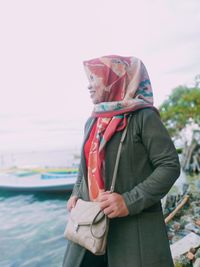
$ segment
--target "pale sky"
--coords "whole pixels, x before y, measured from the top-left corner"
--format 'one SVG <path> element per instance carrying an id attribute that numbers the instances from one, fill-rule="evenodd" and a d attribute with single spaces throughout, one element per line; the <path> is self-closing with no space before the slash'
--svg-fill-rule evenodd
<path id="1" fill-rule="evenodd" d="M 125 56 L 136 56 L 144 62 L 149 73 L 154 93 L 155 105 L 159 106 L 176 85 L 192 83 L 194 78 L 200 71 L 200 0 L 142 0 L 138 1 L 132 0 L 103 0 L 99 1 L 91 0 L 78 1 L 44 0 L 2 0 L 0 4 L 0 109 L 0 114 L 11 113 L 35 113 L 43 117 L 58 117 L 83 120 L 91 114 L 92 106 L 87 89 L 87 80 L 83 68 L 82 61 L 88 59 L 105 55 L 114 54 Z"/>

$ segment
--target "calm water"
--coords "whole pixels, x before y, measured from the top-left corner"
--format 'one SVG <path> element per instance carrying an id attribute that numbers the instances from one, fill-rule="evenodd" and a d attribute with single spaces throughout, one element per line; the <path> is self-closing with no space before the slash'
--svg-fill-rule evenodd
<path id="1" fill-rule="evenodd" d="M 70 194 L 17 194 L 0 191 L 0 267 L 57 267 L 62 266 L 62 261 L 67 244 L 67 241 L 63 238 L 63 234 L 67 218 L 66 205 L 66 201 Z"/>

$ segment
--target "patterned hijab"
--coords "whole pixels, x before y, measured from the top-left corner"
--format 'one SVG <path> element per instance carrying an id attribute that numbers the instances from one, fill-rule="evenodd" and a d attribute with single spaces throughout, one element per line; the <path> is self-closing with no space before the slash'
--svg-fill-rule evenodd
<path id="1" fill-rule="evenodd" d="M 101 96 L 101 103 L 95 105 L 93 115 L 97 117 L 112 117 L 115 115 L 127 113 L 132 111 L 146 107 L 153 106 L 153 95 L 150 81 L 149 76 L 145 67 L 142 61 L 135 57 L 124 57 L 112 55 L 113 56 L 106 56 L 86 61 L 83 62 L 89 81 L 92 79 L 96 79 L 98 83 L 102 83 L 99 87 L 102 92 L 98 92 Z"/>
<path id="2" fill-rule="evenodd" d="M 108 141 L 111 139 L 115 132 L 123 130 L 126 126 L 127 121 L 126 114 L 146 107 L 153 107 L 153 95 L 150 80 L 146 69 L 141 60 L 135 57 L 125 57 L 112 55 L 85 61 L 83 62 L 89 81 L 95 81 L 97 85 L 96 88 L 99 98 L 99 103 L 94 105 L 93 116 L 98 118 L 96 129 L 89 153 L 88 168 L 88 177 L 89 193 L 90 199 L 94 201 L 97 200 L 100 191 L 105 190 L 105 147 Z"/>

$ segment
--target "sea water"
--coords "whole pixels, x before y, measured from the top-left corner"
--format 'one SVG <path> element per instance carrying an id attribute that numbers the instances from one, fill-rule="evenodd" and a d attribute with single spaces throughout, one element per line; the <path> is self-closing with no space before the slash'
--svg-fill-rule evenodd
<path id="1" fill-rule="evenodd" d="M 67 220 L 67 214 L 66 205 L 69 194 L 65 193 L 59 194 L 46 194 L 42 193 L 32 194 L 19 194 L 0 191 L 0 267 L 58 267 L 62 266 L 62 261 L 67 244 L 67 240 L 64 239 L 63 234 Z"/>

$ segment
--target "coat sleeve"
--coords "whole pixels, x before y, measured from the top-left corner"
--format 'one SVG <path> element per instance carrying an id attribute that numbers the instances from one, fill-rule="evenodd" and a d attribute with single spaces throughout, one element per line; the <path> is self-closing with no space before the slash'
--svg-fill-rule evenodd
<path id="1" fill-rule="evenodd" d="M 134 187 L 131 191 L 123 193 L 123 196 L 129 211 L 130 215 L 138 214 L 143 210 L 151 206 L 157 202 L 166 195 L 176 180 L 179 176 L 180 172 L 180 166 L 178 156 L 176 150 L 172 141 L 166 129 L 162 123 L 159 116 L 155 111 L 150 109 L 139 112 L 138 121 L 138 125 L 143 144 L 146 150 L 150 161 L 153 166 L 153 171 L 145 180 Z"/>

